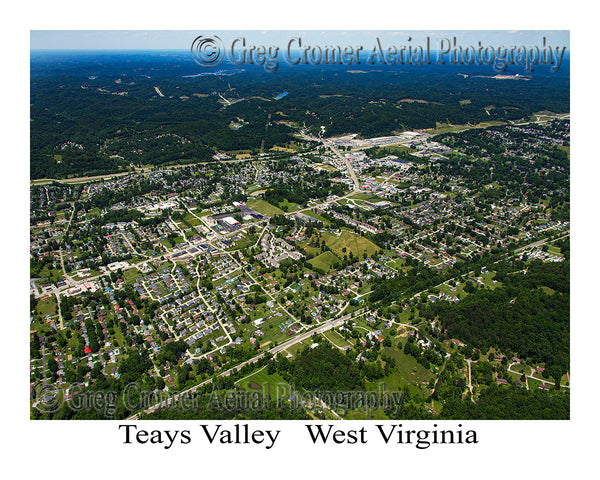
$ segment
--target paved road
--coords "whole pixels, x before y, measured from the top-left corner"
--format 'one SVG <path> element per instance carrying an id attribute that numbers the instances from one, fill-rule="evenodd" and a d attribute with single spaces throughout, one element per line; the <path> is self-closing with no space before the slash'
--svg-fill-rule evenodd
<path id="1" fill-rule="evenodd" d="M 355 172 L 351 165 L 349 160 L 343 155 L 330 143 L 326 141 L 323 141 L 323 144 L 329 148 L 340 160 L 344 162 L 352 180 L 354 184 L 354 192 L 360 192 L 360 184 Z"/>
<path id="2" fill-rule="evenodd" d="M 275 355 L 297 343 L 309 338 L 316 333 L 321 333 L 341 325 L 347 320 L 363 314 L 366 308 L 362 308 L 351 314 L 346 315 L 326 321 L 315 328 L 311 330 L 296 336 L 280 345 L 274 347 L 267 352 Z M 169 399 L 153 405 L 143 411 L 148 414 L 168 405 L 170 403 L 178 404 L 178 399 L 184 395 L 188 395 L 201 387 L 211 383 L 214 378 L 227 376 L 236 372 L 243 367 L 249 364 L 255 363 L 265 356 L 264 352 L 236 366 L 222 372 L 215 377 L 208 379 L 201 383 L 169 398 Z M 129 420 L 137 420 L 139 414 L 135 414 L 127 418 Z"/>
<path id="3" fill-rule="evenodd" d="M 567 232 L 567 233 L 563 235 L 556 239 L 552 239 L 548 238 L 543 239 L 527 245 L 516 249 L 515 248 L 514 253 L 520 252 L 530 248 L 533 248 L 541 246 L 549 242 L 557 241 L 570 235 L 570 232 Z"/>

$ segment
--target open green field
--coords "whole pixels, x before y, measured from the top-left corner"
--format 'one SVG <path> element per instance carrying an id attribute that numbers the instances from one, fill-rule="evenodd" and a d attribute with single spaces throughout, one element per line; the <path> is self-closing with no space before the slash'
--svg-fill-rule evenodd
<path id="1" fill-rule="evenodd" d="M 328 271 L 336 263 L 341 263 L 340 259 L 331 252 L 330 251 L 326 251 L 308 261 L 312 266 L 319 269 L 324 271 Z"/>
<path id="2" fill-rule="evenodd" d="M 134 283 L 136 279 L 145 276 L 138 269 L 134 268 L 130 268 L 122 271 L 123 279 L 126 283 Z"/>
<path id="3" fill-rule="evenodd" d="M 197 226 L 202 224 L 202 222 L 192 214 L 187 214 L 183 219 L 183 221 L 187 224 L 191 226 Z"/>
<path id="4" fill-rule="evenodd" d="M 549 245 L 548 248 L 548 253 L 554 255 L 559 256 L 563 256 L 560 248 L 554 245 Z"/>
<path id="5" fill-rule="evenodd" d="M 389 420 L 382 409 L 378 409 L 372 411 L 364 407 L 365 408 L 355 409 L 348 412 L 344 417 L 345 419 L 350 420 Z"/>
<path id="6" fill-rule="evenodd" d="M 48 314 L 53 316 L 57 314 L 57 308 L 56 297 L 53 295 L 51 295 L 50 298 L 38 302 L 35 309 L 35 313 L 44 316 Z"/>
<path id="7" fill-rule="evenodd" d="M 293 212 L 297 211 L 301 209 L 301 206 L 295 203 L 290 203 L 287 199 L 279 203 L 279 208 L 284 211 L 287 212 Z"/>
<path id="8" fill-rule="evenodd" d="M 306 345 L 301 342 L 299 342 L 287 348 L 283 353 L 283 354 L 288 355 L 284 352 L 288 352 L 290 354 L 294 356 L 306 347 Z"/>
<path id="9" fill-rule="evenodd" d="M 271 399 L 276 395 L 278 386 L 285 386 L 289 387 L 288 383 L 277 373 L 270 374 L 266 373 L 268 368 L 264 367 L 239 382 L 235 382 L 240 386 L 246 390 L 251 391 L 262 390 L 265 394 L 268 383 Z M 257 385 L 261 387 L 260 389 L 256 388 L 252 388 L 248 385 L 250 384 L 256 387 Z"/>
<path id="10" fill-rule="evenodd" d="M 442 291 L 452 296 L 456 296 L 462 299 L 467 294 L 463 291 L 465 284 L 461 283 L 457 286 L 454 285 L 454 282 L 452 282 L 450 287 L 447 282 L 436 288 L 437 291 Z M 453 292 L 452 287 L 456 288 Z"/>
<path id="11" fill-rule="evenodd" d="M 344 337 L 334 330 L 330 330 L 322 333 L 323 336 L 327 338 L 331 343 L 340 348 L 346 347 L 348 346 L 352 346 Z"/>
<path id="12" fill-rule="evenodd" d="M 336 169 L 333 165 L 321 163 L 316 163 L 312 165 L 313 167 L 331 172 L 337 171 L 337 167 Z"/>
<path id="13" fill-rule="evenodd" d="M 362 257 L 365 252 L 369 257 L 380 250 L 375 244 L 363 237 L 348 231 L 344 230 L 339 237 L 330 234 L 324 233 L 323 238 L 326 244 L 332 251 L 335 255 L 341 258 L 345 255 L 349 256 L 351 251 L 354 257 L 362 258 Z"/>
<path id="14" fill-rule="evenodd" d="M 496 272 L 491 271 L 493 272 L 490 272 L 486 275 L 482 273 L 480 276 L 481 280 L 482 279 L 484 286 L 493 290 L 494 289 L 503 285 L 499 282 L 494 283 L 494 277 L 496 276 Z"/>
<path id="15" fill-rule="evenodd" d="M 194 213 L 199 217 L 203 217 L 208 216 L 212 214 L 212 211 L 208 209 L 204 210 L 203 210 L 199 212 L 198 209 L 195 209 Z"/>
<path id="16" fill-rule="evenodd" d="M 229 248 L 227 249 L 230 250 L 235 250 L 244 249 L 254 245 L 258 239 L 258 235 L 257 234 L 253 234 L 245 237 L 239 240 L 233 245 Z"/>
<path id="17" fill-rule="evenodd" d="M 435 377 L 433 373 L 426 369 L 416 361 L 414 357 L 407 355 L 400 349 L 395 347 L 386 347 L 382 350 L 396 362 L 395 370 L 388 376 L 381 380 L 385 383 L 387 391 L 395 390 L 399 387 L 408 386 L 412 394 L 418 392 L 423 388 L 423 384 L 428 382 Z"/>
<path id="18" fill-rule="evenodd" d="M 250 208 L 264 215 L 269 216 L 280 215 L 284 213 L 280 208 L 276 207 L 265 201 L 261 199 L 255 199 L 251 200 L 248 200 L 247 205 Z"/>
<path id="19" fill-rule="evenodd" d="M 400 270 L 404 271 L 403 267 L 405 267 L 406 263 L 406 259 L 399 257 L 401 258 L 397 258 L 390 260 L 389 260 L 385 263 L 387 266 L 396 270 Z"/>
<path id="20" fill-rule="evenodd" d="M 434 135 L 438 134 L 456 132 L 462 131 L 475 128 L 484 128 L 492 126 L 497 126 L 504 125 L 506 122 L 490 120 L 492 121 L 484 122 L 474 125 L 453 125 L 442 123 L 436 122 L 436 129 L 431 129 L 425 130 Z"/>

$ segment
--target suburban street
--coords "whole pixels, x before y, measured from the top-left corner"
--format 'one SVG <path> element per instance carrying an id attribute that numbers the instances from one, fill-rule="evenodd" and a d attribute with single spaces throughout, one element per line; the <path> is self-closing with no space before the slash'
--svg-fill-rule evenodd
<path id="1" fill-rule="evenodd" d="M 319 334 L 341 325 L 346 321 L 363 314 L 366 309 L 362 309 L 347 315 L 326 321 L 315 328 L 306 332 L 302 333 L 287 341 L 268 350 L 268 353 L 275 355 L 290 347 L 311 337 L 315 334 Z M 202 386 L 212 383 L 213 378 L 204 381 L 195 386 L 174 395 L 167 400 L 158 403 L 143 410 L 145 414 L 151 413 L 162 407 L 166 406 L 171 402 L 177 404 L 177 400 L 184 395 L 192 393 Z M 216 375 L 216 377 L 223 377 L 228 376 L 238 371 L 243 367 L 250 364 L 255 363 L 260 359 L 264 357 L 265 351 L 243 362 Z M 139 414 L 135 414 L 127 418 L 129 420 L 137 420 Z"/>

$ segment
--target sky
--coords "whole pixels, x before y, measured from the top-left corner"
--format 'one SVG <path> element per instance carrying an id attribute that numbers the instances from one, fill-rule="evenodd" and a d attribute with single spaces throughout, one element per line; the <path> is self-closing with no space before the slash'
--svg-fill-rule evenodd
<path id="1" fill-rule="evenodd" d="M 438 47 L 442 38 L 451 38 L 456 36 L 458 44 L 476 46 L 480 40 L 484 45 L 498 46 L 541 45 L 544 36 L 547 43 L 554 46 L 565 46 L 569 49 L 570 35 L 568 30 L 514 30 L 510 31 L 494 30 L 461 30 L 451 31 L 429 30 L 403 31 L 357 30 L 299 30 L 295 31 L 277 30 L 264 31 L 256 30 L 218 30 L 214 31 L 192 30 L 30 30 L 30 50 L 188 50 L 193 40 L 199 35 L 208 36 L 218 35 L 226 44 L 238 37 L 244 37 L 247 41 L 257 45 L 272 45 L 285 47 L 291 38 L 300 36 L 305 42 L 340 45 L 362 45 L 370 47 L 377 37 L 389 44 L 406 45 L 410 36 L 412 45 L 423 41 L 427 37 L 431 38 L 432 50 Z"/>

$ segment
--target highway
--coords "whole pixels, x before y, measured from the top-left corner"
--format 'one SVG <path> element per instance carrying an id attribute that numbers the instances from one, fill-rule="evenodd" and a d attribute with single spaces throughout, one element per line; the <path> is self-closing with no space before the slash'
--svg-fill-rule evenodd
<path id="1" fill-rule="evenodd" d="M 268 350 L 268 353 L 275 355 L 292 346 L 317 334 L 321 333 L 340 326 L 346 321 L 361 315 L 367 310 L 363 307 L 355 312 L 323 322 L 313 329 L 300 334 L 289 340 Z M 165 407 L 171 404 L 180 405 L 179 399 L 183 396 L 192 393 L 201 387 L 211 383 L 214 378 L 224 377 L 236 372 L 245 366 L 256 362 L 265 356 L 265 351 L 233 367 L 222 372 L 214 377 L 206 380 L 197 385 L 172 396 L 145 409 L 143 413 L 148 414 L 154 412 L 160 408 Z M 139 417 L 139 413 L 129 416 L 127 420 L 137 420 Z"/>

